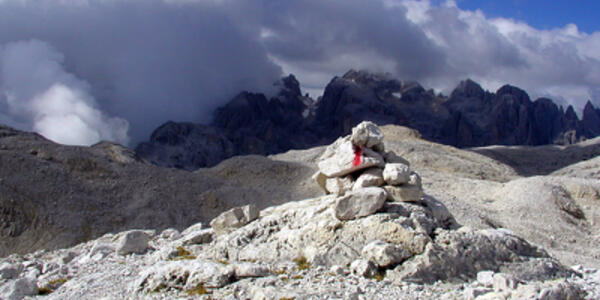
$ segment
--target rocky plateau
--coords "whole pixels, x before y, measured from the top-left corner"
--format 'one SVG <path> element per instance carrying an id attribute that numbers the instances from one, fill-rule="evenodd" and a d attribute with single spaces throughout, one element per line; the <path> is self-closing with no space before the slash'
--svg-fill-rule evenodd
<path id="1" fill-rule="evenodd" d="M 36 134 L 0 127 L 0 252 L 0 299 L 433 299 L 600 299 L 600 175 L 598 138 L 563 146 L 502 146 L 462 149 L 425 140 L 418 131 L 394 125 L 378 126 L 373 122 L 362 122 L 327 145 L 262 157 L 253 155 L 229 158 L 211 168 L 201 168 L 193 172 L 150 165 L 126 147 L 104 142 L 87 148 L 57 145 Z"/>

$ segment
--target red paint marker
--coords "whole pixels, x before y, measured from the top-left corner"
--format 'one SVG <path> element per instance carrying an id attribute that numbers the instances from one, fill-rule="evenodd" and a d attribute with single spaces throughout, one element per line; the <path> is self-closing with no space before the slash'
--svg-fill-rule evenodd
<path id="1" fill-rule="evenodd" d="M 354 166 L 359 166 L 362 162 L 362 147 L 353 145 L 354 156 L 353 165 Z"/>

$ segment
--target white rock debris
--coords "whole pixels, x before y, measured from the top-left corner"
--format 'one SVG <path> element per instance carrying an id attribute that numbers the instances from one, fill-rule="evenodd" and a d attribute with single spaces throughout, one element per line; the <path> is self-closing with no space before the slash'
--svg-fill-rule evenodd
<path id="1" fill-rule="evenodd" d="M 366 124 L 356 130 L 357 138 L 345 137 L 326 150 L 323 161 L 336 157 L 341 144 L 352 141 L 380 156 L 382 162 L 362 168 L 329 161 L 315 178 L 320 186 L 325 187 L 327 179 L 351 178 L 354 186 L 340 195 L 336 193 L 266 208 L 260 211 L 252 205 L 231 209 L 214 218 L 209 229 L 199 222 L 180 232 L 172 227 L 157 234 L 150 230 L 132 230 L 103 236 L 67 249 L 37 252 L 0 258 L 0 299 L 245 299 L 580 299 L 600 299 L 600 270 L 580 266 L 566 267 L 541 248 L 532 244 L 509 230 L 501 228 L 479 229 L 459 226 L 447 208 L 432 196 L 423 194 L 420 177 L 398 158 L 390 162 L 377 153 L 384 148 L 375 125 Z M 403 164 L 407 180 L 381 182 L 386 164 Z M 357 187 L 360 177 L 378 177 L 379 173 L 381 180 L 363 179 Z M 363 160 L 364 151 L 355 155 Z"/>

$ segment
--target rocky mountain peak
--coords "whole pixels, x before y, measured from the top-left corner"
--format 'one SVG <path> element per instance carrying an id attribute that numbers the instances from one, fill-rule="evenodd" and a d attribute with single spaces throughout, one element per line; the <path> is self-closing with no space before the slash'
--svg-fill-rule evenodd
<path id="1" fill-rule="evenodd" d="M 460 82 L 458 86 L 452 91 L 451 97 L 456 97 L 460 96 L 470 98 L 476 98 L 483 99 L 485 91 L 483 89 L 479 84 L 474 81 L 470 79 L 467 79 Z"/>
<path id="2" fill-rule="evenodd" d="M 277 82 L 276 81 L 275 86 L 280 86 L 282 90 L 279 92 L 285 94 L 289 93 L 289 95 L 297 96 L 301 96 L 300 84 L 296 78 L 293 74 L 289 74 L 289 75 L 280 79 L 281 80 Z"/>
<path id="3" fill-rule="evenodd" d="M 517 101 L 517 103 L 521 105 L 525 105 L 531 103 L 531 101 L 528 94 L 523 90 L 517 87 L 510 85 L 507 84 L 498 89 L 496 93 L 497 97 L 501 99 L 508 99 Z"/>
<path id="4" fill-rule="evenodd" d="M 588 100 L 584 108 L 582 122 L 585 129 L 590 136 L 595 136 L 600 135 L 600 110 L 596 109 L 592 103 Z"/>
<path id="5" fill-rule="evenodd" d="M 565 118 L 570 121 L 575 121 L 579 120 L 579 119 L 572 105 L 570 105 L 567 108 L 566 112 L 565 110 Z"/>
<path id="6" fill-rule="evenodd" d="M 588 104 L 587 122 L 582 122 L 571 108 L 564 112 L 549 99 L 538 99 L 534 103 L 523 89 L 509 85 L 503 86 L 494 93 L 486 91 L 477 83 L 470 79 L 463 80 L 447 98 L 422 87 L 419 83 L 394 79 L 390 74 L 374 73 L 362 70 L 350 70 L 341 77 L 334 77 L 325 88 L 324 93 L 318 102 L 301 95 L 300 84 L 293 74 L 279 80 L 275 85 L 280 87 L 280 92 L 270 99 L 259 93 L 243 92 L 219 109 L 210 127 L 214 127 L 221 136 L 215 139 L 222 145 L 233 145 L 233 155 L 244 154 L 270 154 L 331 143 L 338 137 L 349 133 L 352 128 L 366 119 L 380 125 L 385 124 L 405 125 L 419 131 L 425 139 L 460 147 L 470 147 L 502 144 L 507 145 L 540 145 L 552 143 L 567 144 L 598 135 L 595 109 Z M 185 131 L 171 130 L 170 132 L 181 137 L 165 138 L 166 143 L 189 138 Z M 150 144 L 160 148 L 163 141 L 151 138 Z M 200 149 L 194 153 L 208 152 Z M 222 153 L 232 153 L 224 148 Z M 215 134 L 202 134 L 207 137 Z M 202 142 L 192 143 L 201 146 Z M 146 144 L 145 149 L 152 148 Z"/>

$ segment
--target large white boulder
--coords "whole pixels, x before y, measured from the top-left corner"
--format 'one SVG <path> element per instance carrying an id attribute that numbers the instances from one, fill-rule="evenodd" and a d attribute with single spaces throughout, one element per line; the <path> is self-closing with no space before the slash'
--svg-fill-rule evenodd
<path id="1" fill-rule="evenodd" d="M 358 146 L 362 146 L 373 149 L 383 149 L 383 140 L 384 136 L 383 134 L 377 125 L 370 121 L 363 121 L 352 129 L 351 140 L 353 144 Z"/>
<path id="2" fill-rule="evenodd" d="M 338 219 L 343 220 L 349 220 L 367 216 L 372 214 L 379 210 L 383 205 L 388 194 L 382 188 L 374 187 L 362 188 L 364 189 L 355 190 L 342 197 L 338 198 L 335 205 L 335 214 Z"/>
<path id="3" fill-rule="evenodd" d="M 409 182 L 410 178 L 410 169 L 408 165 L 400 163 L 387 163 L 383 171 L 383 176 L 386 183 L 390 185 L 399 185 L 404 184 Z"/>
<path id="4" fill-rule="evenodd" d="M 251 204 L 240 207 L 236 207 L 225 212 L 224 212 L 215 218 L 210 222 L 211 227 L 212 227 L 217 235 L 221 234 L 226 233 L 235 229 L 241 227 L 258 218 L 260 213 L 258 209 L 255 205 Z"/>
<path id="5" fill-rule="evenodd" d="M 368 148 L 355 145 L 351 142 L 349 136 L 338 140 L 328 147 L 321 157 L 318 166 L 320 171 L 327 177 L 340 177 L 362 169 L 373 167 L 384 167 L 384 161 L 382 156 L 376 152 Z"/>

